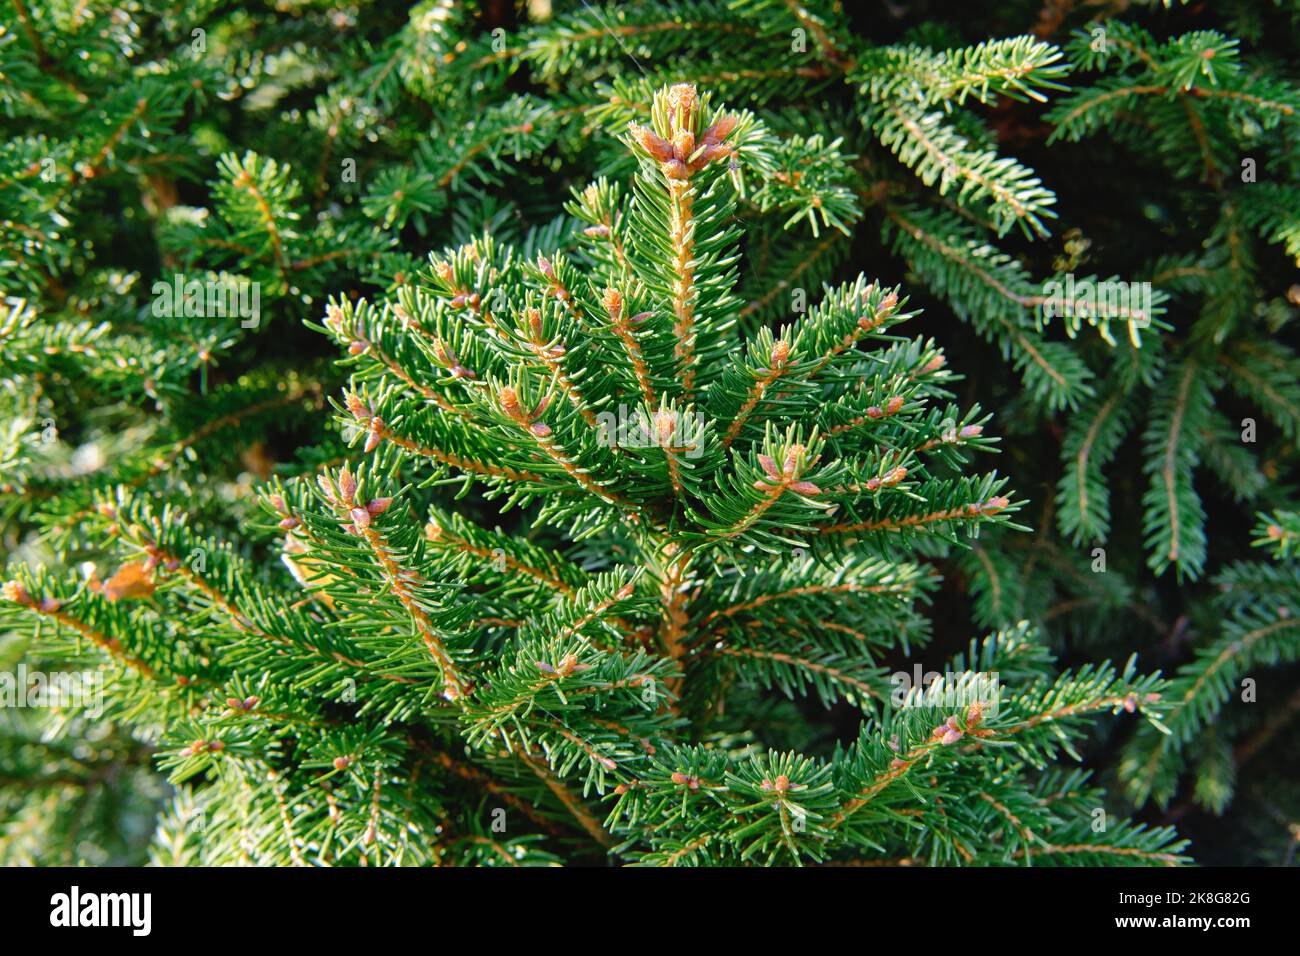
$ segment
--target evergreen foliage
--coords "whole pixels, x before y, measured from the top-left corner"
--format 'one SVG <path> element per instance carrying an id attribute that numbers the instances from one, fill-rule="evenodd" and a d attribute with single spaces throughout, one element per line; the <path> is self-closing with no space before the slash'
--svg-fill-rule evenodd
<path id="1" fill-rule="evenodd" d="M 102 672 L 103 700 L 0 713 L 0 861 L 39 862 L 728 865 L 844 862 L 1113 865 L 1234 857 L 1207 834 L 1223 817 L 1257 863 L 1286 859 L 1300 813 L 1287 778 L 1300 617 L 1294 470 L 1300 423 L 1294 268 L 1300 260 L 1295 3 L 1139 4 L 1105 19 L 1088 5 L 1020 0 L 980 12 L 937 5 L 707 0 L 685 2 L 368 5 L 80 4 L 16 0 L 0 19 L 0 506 L 7 563 L 0 612 L 0 671 Z M 948 676 L 902 701 L 897 680 L 917 663 Z M 995 707 L 973 672 L 1000 675 Z"/>

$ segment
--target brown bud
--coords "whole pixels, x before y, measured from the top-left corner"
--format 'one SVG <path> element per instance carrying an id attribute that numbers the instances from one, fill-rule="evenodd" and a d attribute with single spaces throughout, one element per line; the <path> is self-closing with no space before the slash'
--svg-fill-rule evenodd
<path id="1" fill-rule="evenodd" d="M 507 386 L 500 389 L 498 396 L 499 402 L 502 409 L 506 415 L 513 419 L 518 420 L 522 419 L 524 416 L 520 406 L 517 393 L 512 387 Z"/>
<path id="2" fill-rule="evenodd" d="M 945 723 L 940 725 L 933 730 L 932 735 L 939 738 L 941 743 L 946 746 L 954 743 L 961 738 L 963 732 L 958 724 L 956 716 L 950 716 Z"/>
<path id="3" fill-rule="evenodd" d="M 738 121 L 736 115 L 719 113 L 715 116 L 711 125 L 703 134 L 700 141 L 704 145 L 709 146 L 721 143 L 734 129 Z"/>
<path id="4" fill-rule="evenodd" d="M 356 393 L 350 392 L 345 395 L 345 405 L 350 413 L 358 420 L 364 420 L 372 417 L 373 412 L 369 405 Z"/>
<path id="5" fill-rule="evenodd" d="M 671 446 L 676 429 L 677 422 L 675 413 L 667 409 L 662 409 L 655 414 L 654 420 L 659 443 L 661 447 Z"/>
<path id="6" fill-rule="evenodd" d="M 668 111 L 675 124 L 679 128 L 689 128 L 692 124 L 693 113 L 698 103 L 698 99 L 695 85 L 688 83 L 680 83 L 670 88 L 668 95 Z"/>
<path id="7" fill-rule="evenodd" d="M 682 130 L 674 135 L 672 143 L 674 160 L 685 163 L 694 151 L 696 146 L 695 138 L 692 132 L 688 130 Z"/>
<path id="8" fill-rule="evenodd" d="M 661 168 L 664 174 L 668 179 L 675 180 L 684 180 L 688 178 L 689 172 L 685 164 L 674 159 L 662 164 Z"/>
<path id="9" fill-rule="evenodd" d="M 797 466 L 799 458 L 805 453 L 805 447 L 799 444 L 794 444 L 789 447 L 784 461 L 783 470 L 783 477 L 788 478 L 792 477 Z"/>
<path id="10" fill-rule="evenodd" d="M 623 303 L 623 298 L 621 293 L 618 289 L 611 287 L 607 287 L 604 291 L 602 297 L 602 303 L 612 322 L 617 323 L 622 315 Z"/>
<path id="11" fill-rule="evenodd" d="M 656 162 L 663 163 L 674 158 L 674 152 L 671 145 L 648 128 L 632 123 L 629 128 L 634 139 Z"/>
<path id="12" fill-rule="evenodd" d="M 330 328 L 339 333 L 343 332 L 344 316 L 339 306 L 333 303 L 329 303 L 326 308 L 326 317 L 325 324 Z"/>
<path id="13" fill-rule="evenodd" d="M 354 527 L 363 530 L 369 527 L 371 519 L 371 515 L 366 509 L 358 507 L 350 510 L 350 516 Z"/>
<path id="14" fill-rule="evenodd" d="M 345 467 L 339 470 L 338 483 L 338 487 L 342 498 L 345 503 L 350 503 L 355 495 L 357 488 L 356 480 L 348 468 Z"/>
<path id="15" fill-rule="evenodd" d="M 393 499 L 390 497 L 372 499 L 365 507 L 371 516 L 376 516 L 386 511 L 391 504 Z"/>
<path id="16" fill-rule="evenodd" d="M 674 772 L 670 778 L 674 783 L 687 786 L 689 789 L 694 790 L 698 789 L 700 784 L 698 778 L 679 772 Z"/>

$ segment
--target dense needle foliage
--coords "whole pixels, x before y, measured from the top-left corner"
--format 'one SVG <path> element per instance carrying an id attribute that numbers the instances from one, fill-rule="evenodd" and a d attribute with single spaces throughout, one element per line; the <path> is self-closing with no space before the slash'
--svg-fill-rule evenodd
<path id="1" fill-rule="evenodd" d="M 6 557 L 0 638 L 0 861 L 41 862 L 730 865 L 835 862 L 1074 865 L 1289 861 L 1300 828 L 1293 773 L 1300 602 L 1295 465 L 1300 416 L 1296 265 L 1300 258 L 1295 4 L 881 3 L 859 8 L 753 0 L 612 4 L 426 2 L 413 6 L 22 3 L 0 13 L 0 382 L 0 506 Z M 100 694 L 24 707 L 33 675 L 76 673 Z"/>

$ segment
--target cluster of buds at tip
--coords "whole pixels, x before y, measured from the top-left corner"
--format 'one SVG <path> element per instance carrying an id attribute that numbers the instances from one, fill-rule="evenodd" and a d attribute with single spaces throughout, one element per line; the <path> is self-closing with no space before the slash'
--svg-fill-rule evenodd
<path id="1" fill-rule="evenodd" d="M 506 415 L 538 438 L 547 438 L 552 432 L 551 428 L 543 422 L 537 420 L 549 404 L 551 399 L 549 395 L 543 398 L 531 413 L 526 413 L 520 404 L 517 393 L 512 387 L 502 387 L 499 393 L 500 406 Z"/>
<path id="2" fill-rule="evenodd" d="M 778 469 L 776 463 L 770 456 L 763 454 L 757 455 L 758 462 L 771 482 L 761 479 L 753 483 L 758 490 L 771 491 L 773 484 L 781 488 L 787 488 L 801 494 L 815 495 L 821 493 L 821 489 L 814 483 L 795 479 L 795 473 L 799 459 L 805 452 L 804 446 L 797 444 L 789 446 L 782 468 Z"/>
<path id="3" fill-rule="evenodd" d="M 232 697 L 227 698 L 225 702 L 232 711 L 249 712 L 255 709 L 260 703 L 260 698 L 256 696 L 250 696 L 243 699 Z"/>
<path id="4" fill-rule="evenodd" d="M 214 741 L 209 741 L 200 739 L 195 741 L 185 748 L 180 751 L 180 756 L 187 757 L 200 754 L 205 752 L 214 753 L 218 753 L 224 749 L 224 743 L 218 740 Z"/>
<path id="5" fill-rule="evenodd" d="M 978 515 L 983 514 L 990 515 L 995 514 L 1005 509 L 1009 504 L 1009 499 L 1004 496 L 995 496 L 982 503 L 973 503 L 967 506 L 968 513 L 972 515 Z"/>
<path id="6" fill-rule="evenodd" d="M 892 315 L 898 304 L 897 295 L 892 291 L 884 296 L 874 313 L 861 315 L 858 320 L 858 327 L 864 331 L 871 331 Z M 863 291 L 863 303 L 867 304 L 869 297 L 874 291 L 874 284 Z"/>
<path id="7" fill-rule="evenodd" d="M 352 534 L 360 534 L 370 527 L 372 517 L 376 516 L 384 512 L 392 502 L 392 498 L 378 498 L 370 501 L 364 507 L 360 506 L 352 507 L 349 511 L 348 516 L 351 520 L 343 526 L 345 531 Z"/>
<path id="8" fill-rule="evenodd" d="M 371 407 L 356 393 L 350 392 L 345 395 L 345 405 L 349 411 L 358 422 L 366 423 L 368 427 L 364 447 L 366 453 L 373 451 L 382 441 L 385 424 L 382 419 L 375 415 Z"/>
<path id="9" fill-rule="evenodd" d="M 947 720 L 932 731 L 932 735 L 938 738 L 943 745 L 951 745 L 962 737 L 963 733 L 956 715 L 951 715 Z"/>
<path id="10" fill-rule="evenodd" d="M 883 487 L 894 487 L 905 479 L 908 473 L 907 467 L 897 466 L 884 476 L 871 478 L 866 483 L 865 488 L 870 491 L 876 491 Z"/>
<path id="11" fill-rule="evenodd" d="M 679 772 L 674 772 L 670 778 L 673 783 L 686 786 L 691 790 L 697 790 L 701 787 L 701 782 L 698 777 Z"/>
<path id="12" fill-rule="evenodd" d="M 697 140 L 693 132 L 694 114 L 699 102 L 693 85 L 679 83 L 668 92 L 668 115 L 675 131 L 669 139 L 661 137 L 649 128 L 632 122 L 629 127 L 633 139 L 660 167 L 666 178 L 673 180 L 684 180 L 713 161 L 729 157 L 734 149 L 724 141 L 735 128 L 738 118 L 729 114 L 719 114 Z"/>
<path id="13" fill-rule="evenodd" d="M 905 403 L 905 399 L 901 396 L 893 396 L 888 400 L 883 408 L 873 405 L 867 409 L 867 416 L 872 419 L 878 419 L 896 414 L 902 408 Z"/>

